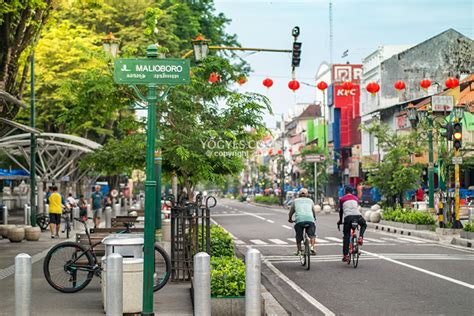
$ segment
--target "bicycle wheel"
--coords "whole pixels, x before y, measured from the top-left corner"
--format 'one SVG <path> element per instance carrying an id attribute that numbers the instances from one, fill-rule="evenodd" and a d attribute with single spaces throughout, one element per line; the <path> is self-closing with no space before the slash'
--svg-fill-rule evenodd
<path id="1" fill-rule="evenodd" d="M 38 215 L 36 219 L 36 223 L 41 230 L 44 231 L 48 228 L 49 222 L 49 216 L 42 214 L 40 215 Z"/>
<path id="2" fill-rule="evenodd" d="M 57 290 L 64 293 L 72 293 L 80 291 L 88 285 L 92 279 L 94 274 L 94 260 L 91 254 L 78 244 L 73 242 L 64 242 L 53 247 L 46 255 L 43 266 L 43 272 L 48 283 Z"/>
<path id="3" fill-rule="evenodd" d="M 157 291 L 164 287 L 168 281 L 171 273 L 171 262 L 169 256 L 163 248 L 155 244 L 155 261 L 154 284 L 154 291 Z"/>
<path id="4" fill-rule="evenodd" d="M 352 259 L 353 267 L 355 268 L 358 266 L 359 252 L 357 241 L 356 237 L 355 236 L 352 240 Z"/>
<path id="5" fill-rule="evenodd" d="M 305 252 L 306 262 L 306 266 L 307 270 L 310 270 L 310 255 L 311 257 L 310 251 L 310 247 L 308 238 L 306 238 L 305 243 Z"/>

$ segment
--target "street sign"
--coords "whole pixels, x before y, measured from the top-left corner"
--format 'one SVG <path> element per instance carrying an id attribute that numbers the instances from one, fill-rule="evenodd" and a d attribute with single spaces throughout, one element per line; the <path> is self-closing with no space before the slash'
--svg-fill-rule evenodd
<path id="1" fill-rule="evenodd" d="M 317 154 L 313 155 L 307 155 L 303 158 L 306 160 L 304 161 L 309 163 L 316 162 L 321 162 L 325 160 L 325 156 L 324 155 L 320 155 Z"/>
<path id="2" fill-rule="evenodd" d="M 168 85 L 186 84 L 190 82 L 190 65 L 188 59 L 169 59 L 147 58 L 135 58 L 131 59 L 118 59 L 115 61 L 114 78 L 115 82 L 119 84 L 145 84 Z"/>
<path id="3" fill-rule="evenodd" d="M 459 165 L 462 164 L 462 157 L 453 157 L 452 159 L 452 163 L 455 164 Z"/>
<path id="4" fill-rule="evenodd" d="M 435 111 L 442 112 L 447 111 L 445 112 L 450 112 L 453 110 L 454 104 L 454 100 L 453 96 L 432 96 L 431 98 L 432 110 Z"/>

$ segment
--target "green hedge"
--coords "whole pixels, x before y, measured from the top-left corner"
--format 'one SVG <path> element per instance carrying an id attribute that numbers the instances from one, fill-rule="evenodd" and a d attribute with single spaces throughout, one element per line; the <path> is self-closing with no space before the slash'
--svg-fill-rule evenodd
<path id="1" fill-rule="evenodd" d="M 242 260 L 235 257 L 211 257 L 211 296 L 217 297 L 220 296 L 226 297 L 233 296 L 245 296 L 245 265 Z"/>
<path id="2" fill-rule="evenodd" d="M 219 226 L 215 225 L 211 225 L 210 230 L 210 252 L 211 257 L 232 257 L 235 255 L 234 246 L 233 240 L 230 234 L 225 231 L 224 229 Z M 199 225 L 198 235 L 199 249 L 202 249 L 201 244 L 202 246 L 202 239 L 201 228 Z"/>
<path id="3" fill-rule="evenodd" d="M 255 198 L 255 202 L 259 203 L 270 204 L 278 204 L 279 202 L 279 198 L 275 196 L 256 196 Z"/>
<path id="4" fill-rule="evenodd" d="M 472 221 L 464 225 L 464 231 L 470 232 L 474 232 L 474 220 L 470 220 Z"/>
<path id="5" fill-rule="evenodd" d="M 430 213 L 426 212 L 422 212 L 411 209 L 404 209 L 397 207 L 396 209 L 390 208 L 385 208 L 383 212 L 382 217 L 384 220 L 391 221 L 420 225 L 431 225 L 437 223 L 433 217 Z"/>

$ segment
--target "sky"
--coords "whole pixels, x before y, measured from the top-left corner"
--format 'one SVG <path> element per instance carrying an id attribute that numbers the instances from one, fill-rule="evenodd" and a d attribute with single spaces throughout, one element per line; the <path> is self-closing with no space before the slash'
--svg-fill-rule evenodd
<path id="1" fill-rule="evenodd" d="M 333 63 L 361 63 L 362 59 L 382 45 L 401 45 L 406 44 L 415 45 L 448 29 L 452 28 L 471 38 L 474 38 L 474 0 L 332 0 L 333 15 Z M 298 41 L 302 42 L 301 66 L 296 70 L 296 79 L 302 83 L 315 84 L 315 75 L 323 61 L 329 62 L 329 0 L 215 0 L 216 13 L 221 12 L 233 21 L 226 27 L 227 33 L 236 34 L 242 47 L 282 49 L 291 49 L 293 40 L 291 33 L 293 26 L 300 26 L 301 32 Z M 240 55 L 251 65 L 252 71 L 246 84 L 238 88 L 243 92 L 255 92 L 264 94 L 270 99 L 274 114 L 286 113 L 298 103 L 310 103 L 315 101 L 315 88 L 303 84 L 294 94 L 288 87 L 288 83 L 291 79 L 291 53 L 257 53 L 241 52 Z M 266 115 L 265 121 L 269 127 L 275 127 L 276 116 Z M 267 90 L 261 83 L 267 77 L 271 78 L 275 84 Z M 342 53 L 348 49 L 349 53 L 348 57 L 342 58 Z"/>

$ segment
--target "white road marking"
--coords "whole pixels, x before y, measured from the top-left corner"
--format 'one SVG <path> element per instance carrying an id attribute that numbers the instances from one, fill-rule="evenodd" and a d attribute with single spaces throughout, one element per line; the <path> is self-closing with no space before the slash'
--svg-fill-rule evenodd
<path id="1" fill-rule="evenodd" d="M 265 218 L 258 215 L 257 215 L 250 213 L 242 211 L 241 212 L 247 215 L 252 216 L 258 218 L 262 220 L 266 220 Z"/>
<path id="2" fill-rule="evenodd" d="M 394 242 L 393 241 L 401 243 L 408 243 L 407 241 L 396 239 L 398 238 L 381 238 L 381 239 L 389 241 L 390 241 Z"/>
<path id="3" fill-rule="evenodd" d="M 294 238 L 287 238 L 287 240 L 289 240 L 291 242 L 296 243 L 296 239 Z"/>
<path id="4" fill-rule="evenodd" d="M 281 272 L 271 263 L 265 260 L 264 259 L 264 264 L 271 270 L 281 279 L 292 288 L 306 300 L 312 305 L 323 313 L 328 316 L 335 316 L 335 314 L 326 307 L 305 291 Z"/>
<path id="5" fill-rule="evenodd" d="M 223 214 L 227 214 L 229 212 L 225 211 L 220 212 Z"/>
<path id="6" fill-rule="evenodd" d="M 415 239 L 404 237 L 397 237 L 398 239 L 403 240 L 414 243 L 427 243 L 424 241 L 422 241 Z"/>
<path id="7" fill-rule="evenodd" d="M 268 240 L 275 244 L 282 245 L 287 245 L 288 243 L 282 240 L 278 239 L 270 239 Z"/>
<path id="8" fill-rule="evenodd" d="M 324 238 L 332 241 L 335 241 L 341 243 L 342 241 L 342 239 L 334 237 L 326 237 Z"/>
<path id="9" fill-rule="evenodd" d="M 272 220 L 268 219 L 266 221 L 270 223 L 276 223 Z"/>
<path id="10" fill-rule="evenodd" d="M 316 238 L 316 242 L 319 243 L 329 243 L 329 241 L 319 238 Z"/>
<path id="11" fill-rule="evenodd" d="M 384 243 L 384 241 L 376 239 L 368 238 L 364 237 L 364 239 L 363 237 L 364 241 L 368 241 L 378 243 Z"/>
<path id="12" fill-rule="evenodd" d="M 282 227 L 290 230 L 293 228 L 291 227 L 286 225 L 282 225 Z"/>
<path id="13" fill-rule="evenodd" d="M 443 275 L 434 272 L 415 266 L 399 261 L 389 258 L 385 256 L 370 252 L 363 250 L 361 250 L 362 252 L 379 258 L 399 265 L 430 275 L 462 286 L 472 289 L 474 289 L 474 285 Z"/>
<path id="14" fill-rule="evenodd" d="M 235 238 L 234 243 L 240 245 L 244 245 L 245 243 L 245 242 L 241 240 L 236 239 Z"/>
<path id="15" fill-rule="evenodd" d="M 250 240 L 250 242 L 254 243 L 252 244 L 261 245 L 265 245 L 269 244 L 261 240 L 257 239 L 255 240 Z"/>

